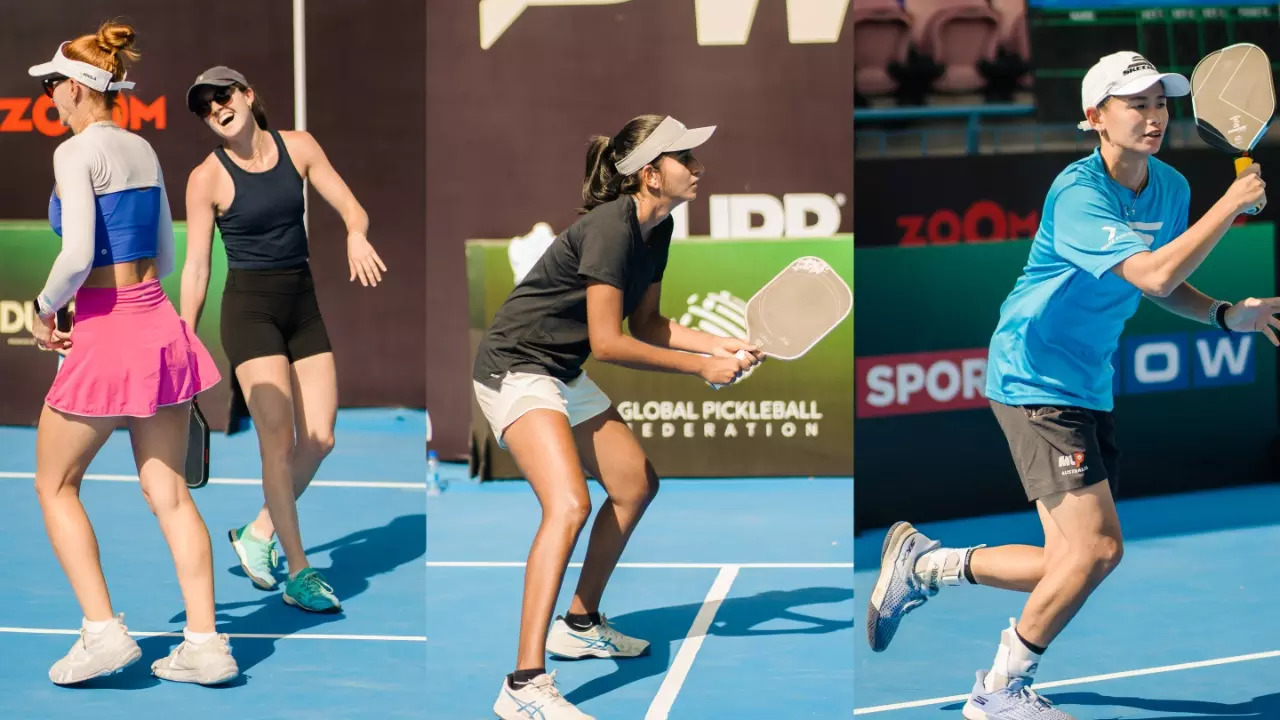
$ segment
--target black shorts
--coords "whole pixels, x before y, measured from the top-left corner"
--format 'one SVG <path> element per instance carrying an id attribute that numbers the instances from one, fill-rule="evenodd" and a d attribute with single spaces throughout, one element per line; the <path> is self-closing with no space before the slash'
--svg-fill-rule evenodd
<path id="1" fill-rule="evenodd" d="M 309 268 L 305 266 L 299 268 L 276 270 L 229 269 L 223 296 L 220 328 L 222 344 L 233 369 L 247 360 L 273 355 L 284 355 L 291 363 L 303 358 L 332 351 L 314 290 L 314 284 Z"/>
<path id="2" fill-rule="evenodd" d="M 991 400 L 994 413 L 1006 437 L 1028 500 L 1033 502 L 1044 497 L 1089 486 L 1105 480 L 1109 482 L 1113 497 L 1117 492 L 1120 451 L 1116 443 L 1114 413 L 1069 406 L 1043 405 L 1011 406 Z"/>

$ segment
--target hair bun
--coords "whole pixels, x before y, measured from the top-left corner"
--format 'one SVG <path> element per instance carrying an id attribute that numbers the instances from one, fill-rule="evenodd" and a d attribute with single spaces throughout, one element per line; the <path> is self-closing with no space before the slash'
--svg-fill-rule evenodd
<path id="1" fill-rule="evenodd" d="M 136 34 L 132 27 L 123 24 L 109 23 L 104 23 L 99 30 L 97 37 L 98 44 L 104 51 L 114 54 L 131 47 L 135 39 Z"/>

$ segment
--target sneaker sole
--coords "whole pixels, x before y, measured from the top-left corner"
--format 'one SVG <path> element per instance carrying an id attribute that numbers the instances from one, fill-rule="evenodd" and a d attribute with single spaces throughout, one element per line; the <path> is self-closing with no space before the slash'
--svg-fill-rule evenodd
<path id="1" fill-rule="evenodd" d="M 317 610 L 306 607 L 288 595 L 283 593 L 282 597 L 284 602 L 289 605 L 305 611 L 320 614 L 333 614 L 341 612 L 341 605 L 330 608 Z"/>
<path id="2" fill-rule="evenodd" d="M 980 709 L 975 706 L 972 702 L 966 702 L 962 710 L 962 716 L 967 720 L 990 720 L 990 716 Z"/>
<path id="3" fill-rule="evenodd" d="M 196 676 L 172 677 L 166 677 L 158 673 L 153 669 L 152 674 L 157 678 L 171 682 L 198 684 L 204 686 L 215 686 L 227 683 L 240 675 L 238 669 L 212 679 L 202 679 Z"/>
<path id="4" fill-rule="evenodd" d="M 643 650 L 635 654 L 624 654 L 595 650 L 587 650 L 578 655 L 569 655 L 547 648 L 547 652 L 550 657 L 560 660 L 566 660 L 571 661 L 589 659 L 627 659 L 649 655 L 650 651 L 650 646 L 646 646 Z"/>
<path id="5" fill-rule="evenodd" d="M 882 546 L 880 571 L 868 604 L 866 628 L 868 642 L 873 651 L 880 652 L 887 648 L 887 643 L 877 649 L 877 636 L 876 629 L 880 616 L 880 608 L 896 570 L 897 558 L 901 551 L 904 542 L 913 534 L 918 532 L 909 522 L 899 521 L 894 524 L 887 533 Z"/>
<path id="6" fill-rule="evenodd" d="M 276 589 L 278 582 L 272 582 L 269 586 L 262 583 L 249 569 L 245 555 L 235 534 L 236 530 L 233 529 L 228 531 L 228 537 L 239 560 L 241 569 L 250 580 L 255 587 L 265 591 L 271 591 Z"/>
<path id="7" fill-rule="evenodd" d="M 119 673 L 134 664 L 141 658 L 142 652 L 140 647 L 135 646 L 133 650 L 124 660 L 122 664 L 112 669 L 100 671 L 94 674 L 80 679 L 60 682 L 51 680 L 55 685 L 62 686 L 69 686 L 87 682 L 96 678 L 105 677 Z"/>
<path id="8" fill-rule="evenodd" d="M 512 717 L 518 720 L 525 720 L 529 717 L 527 715 L 521 714 L 516 710 L 517 714 L 513 716 L 505 716 L 500 713 L 496 707 L 493 710 L 493 716 L 499 720 L 508 720 L 508 717 Z M 584 715 L 585 720 L 596 720 L 595 716 Z"/>

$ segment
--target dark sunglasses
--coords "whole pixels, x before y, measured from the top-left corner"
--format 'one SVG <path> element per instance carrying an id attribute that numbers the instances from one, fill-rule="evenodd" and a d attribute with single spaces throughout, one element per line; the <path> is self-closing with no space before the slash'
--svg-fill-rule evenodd
<path id="1" fill-rule="evenodd" d="M 195 114 L 202 119 L 207 117 L 211 110 L 211 106 L 214 101 L 223 106 L 228 104 L 237 87 L 233 86 L 224 86 L 202 91 L 197 97 L 194 107 L 192 109 Z"/>
<path id="2" fill-rule="evenodd" d="M 52 76 L 43 79 L 42 82 L 44 92 L 48 97 L 52 98 L 54 91 L 58 84 L 68 79 L 66 76 Z"/>

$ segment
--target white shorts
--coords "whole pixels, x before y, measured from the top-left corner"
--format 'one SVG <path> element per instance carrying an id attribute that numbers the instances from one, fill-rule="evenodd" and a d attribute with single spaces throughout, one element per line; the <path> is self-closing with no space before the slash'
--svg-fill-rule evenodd
<path id="1" fill-rule="evenodd" d="M 507 449 L 502 437 L 505 430 L 525 413 L 535 409 L 548 409 L 566 414 L 571 428 L 599 415 L 611 408 L 612 402 L 584 371 L 579 377 L 568 383 L 546 375 L 511 371 L 504 376 L 500 392 L 473 380 L 474 390 L 480 407 L 492 429 L 500 447 Z"/>

